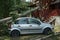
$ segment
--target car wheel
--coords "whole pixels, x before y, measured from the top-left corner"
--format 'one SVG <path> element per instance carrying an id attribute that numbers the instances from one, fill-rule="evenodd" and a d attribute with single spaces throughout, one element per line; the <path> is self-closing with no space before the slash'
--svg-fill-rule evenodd
<path id="1" fill-rule="evenodd" d="M 11 33 L 12 38 L 13 37 L 17 37 L 20 36 L 20 32 L 16 30 L 13 30 Z"/>
<path id="2" fill-rule="evenodd" d="M 52 34 L 52 30 L 50 28 L 46 28 L 45 30 L 44 28 L 43 34 L 47 35 Z"/>

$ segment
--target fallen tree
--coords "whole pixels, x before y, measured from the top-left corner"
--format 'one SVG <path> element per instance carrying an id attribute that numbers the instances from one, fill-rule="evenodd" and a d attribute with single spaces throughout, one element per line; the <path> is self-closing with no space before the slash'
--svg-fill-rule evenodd
<path id="1" fill-rule="evenodd" d="M 36 8 L 29 10 L 22 14 L 23 13 L 20 14 L 16 14 L 20 17 L 23 16 L 32 12 L 38 9 L 38 7 L 34 7 Z M 8 18 L 0 19 L 0 23 L 2 22 L 6 22 L 4 21 L 9 22 L 7 21 L 12 20 L 12 17 L 6 17 Z"/>

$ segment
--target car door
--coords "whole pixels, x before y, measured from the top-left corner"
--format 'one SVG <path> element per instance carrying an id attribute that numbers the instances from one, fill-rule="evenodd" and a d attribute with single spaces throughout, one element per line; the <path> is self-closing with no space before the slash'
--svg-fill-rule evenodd
<path id="1" fill-rule="evenodd" d="M 29 34 L 30 32 L 31 27 L 30 29 L 31 24 L 30 26 L 28 19 L 29 18 L 23 18 L 19 20 L 18 23 L 19 29 L 21 30 L 21 34 Z"/>
<path id="2" fill-rule="evenodd" d="M 33 33 L 40 33 L 41 30 L 40 23 L 41 25 L 40 21 L 37 20 L 33 18 L 29 18 L 29 24 L 30 32 Z"/>

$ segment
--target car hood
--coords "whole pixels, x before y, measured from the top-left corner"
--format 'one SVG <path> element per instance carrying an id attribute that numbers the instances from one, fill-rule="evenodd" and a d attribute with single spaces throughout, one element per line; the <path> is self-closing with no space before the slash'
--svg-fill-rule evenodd
<path id="1" fill-rule="evenodd" d="M 53 26 L 51 24 L 47 23 L 42 23 L 40 26 L 46 27 L 45 26 L 49 27 Z"/>

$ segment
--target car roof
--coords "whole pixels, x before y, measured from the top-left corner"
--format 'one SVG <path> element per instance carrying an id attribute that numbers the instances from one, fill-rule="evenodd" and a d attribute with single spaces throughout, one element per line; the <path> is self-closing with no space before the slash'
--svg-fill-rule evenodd
<path id="1" fill-rule="evenodd" d="M 25 19 L 23 18 L 27 19 L 25 18 L 30 18 L 38 20 L 42 23 L 43 22 L 38 19 L 39 18 L 30 17 L 19 17 L 21 18 L 17 18 L 16 20 Z"/>
<path id="2" fill-rule="evenodd" d="M 27 18 L 31 18 L 36 19 L 38 18 L 30 17 L 22 17 L 15 19 L 17 20 Z"/>

